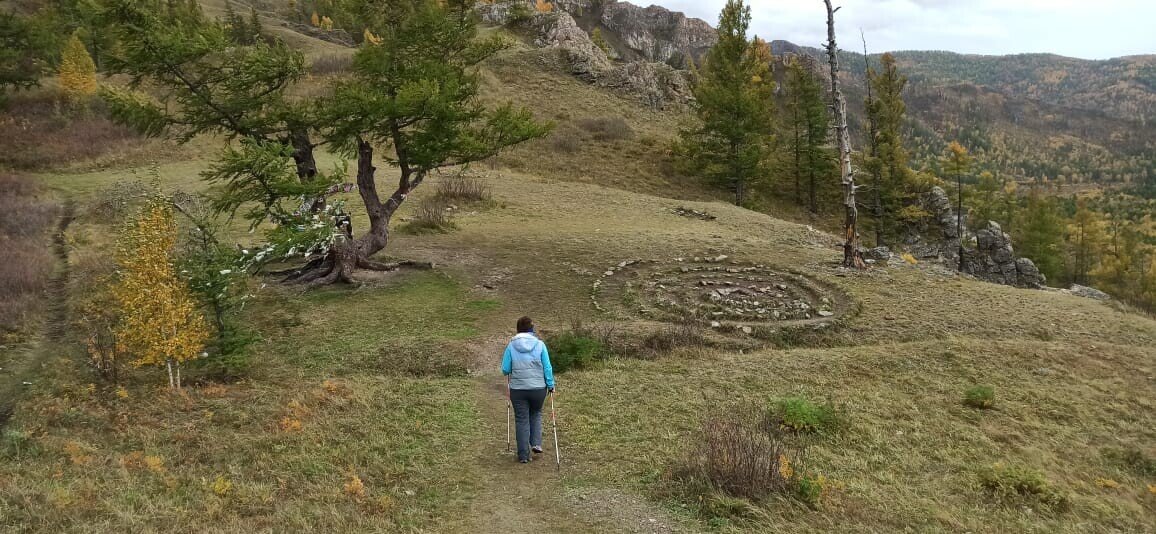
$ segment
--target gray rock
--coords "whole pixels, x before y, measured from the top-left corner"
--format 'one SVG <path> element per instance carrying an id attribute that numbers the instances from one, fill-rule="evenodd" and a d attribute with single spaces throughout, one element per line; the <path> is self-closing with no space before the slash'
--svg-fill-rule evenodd
<path id="1" fill-rule="evenodd" d="M 642 59 L 651 62 L 665 63 L 677 68 L 687 68 L 691 60 L 699 60 L 717 41 L 717 32 L 704 20 L 686 17 L 683 13 L 671 11 L 660 6 L 640 7 L 630 3 L 610 0 L 601 2 L 600 22 L 604 30 L 615 34 L 627 50 L 621 51 L 631 59 Z"/>
<path id="2" fill-rule="evenodd" d="M 877 261 L 887 261 L 890 257 L 891 253 L 889 248 L 885 246 L 880 246 L 868 250 L 863 254 L 864 258 Z"/>
<path id="3" fill-rule="evenodd" d="M 573 74 L 589 82 L 596 81 L 614 67 L 603 50 L 596 46 L 587 32 L 578 26 L 577 22 L 566 12 L 553 12 L 551 13 L 536 13 L 528 24 L 536 32 L 535 45 L 544 48 L 552 48 L 559 49 L 568 63 Z"/>
<path id="4" fill-rule="evenodd" d="M 1029 258 L 1016 258 L 1010 237 L 995 221 L 989 221 L 988 225 L 976 233 L 976 249 L 965 250 L 963 265 L 964 273 L 970 274 L 981 280 L 1007 285 L 1038 289 L 1046 286 L 1046 278 Z"/>
<path id="5" fill-rule="evenodd" d="M 1112 297 L 1106 293 L 1097 289 L 1076 284 L 1074 284 L 1066 291 L 1069 293 L 1076 296 L 1103 301 L 1108 301 L 1112 299 Z"/>

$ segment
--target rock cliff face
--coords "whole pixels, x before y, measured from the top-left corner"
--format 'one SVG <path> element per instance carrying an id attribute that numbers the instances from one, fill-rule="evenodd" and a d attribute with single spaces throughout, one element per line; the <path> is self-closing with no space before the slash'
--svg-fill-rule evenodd
<path id="1" fill-rule="evenodd" d="M 686 17 L 683 13 L 670 11 L 659 6 L 640 7 L 630 3 L 611 1 L 601 3 L 598 24 L 613 33 L 626 49 L 624 57 L 636 56 L 640 59 L 665 63 L 679 69 L 688 68 L 691 60 L 697 61 L 717 42 L 717 33 L 711 25 L 700 19 Z"/>
<path id="2" fill-rule="evenodd" d="M 604 50 L 594 43 L 589 33 L 581 27 L 570 11 L 584 14 L 596 7 L 587 0 L 561 0 L 555 3 L 556 9 L 548 13 L 538 13 L 531 9 L 529 1 L 518 0 L 511 2 L 478 5 L 478 10 L 484 23 L 503 25 L 517 23 L 531 32 L 535 46 L 559 50 L 574 75 L 588 82 L 629 93 L 655 108 L 662 108 L 671 103 L 684 104 L 691 98 L 687 73 L 676 69 L 665 63 L 643 60 L 624 62 L 613 62 Z M 529 15 L 525 21 L 516 21 L 517 5 L 525 5 L 521 12 Z"/>

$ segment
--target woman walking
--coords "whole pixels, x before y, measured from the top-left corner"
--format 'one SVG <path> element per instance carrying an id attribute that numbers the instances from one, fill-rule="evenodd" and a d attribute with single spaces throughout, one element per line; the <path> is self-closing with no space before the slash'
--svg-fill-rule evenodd
<path id="1" fill-rule="evenodd" d="M 541 413 L 544 402 L 548 394 L 553 392 L 555 385 L 547 345 L 536 336 L 532 319 L 528 317 L 523 317 L 517 321 L 517 334 L 506 347 L 503 357 L 502 372 L 509 377 L 509 389 L 508 394 L 514 410 L 517 442 L 518 462 L 525 463 L 531 462 L 531 453 L 542 453 Z"/>

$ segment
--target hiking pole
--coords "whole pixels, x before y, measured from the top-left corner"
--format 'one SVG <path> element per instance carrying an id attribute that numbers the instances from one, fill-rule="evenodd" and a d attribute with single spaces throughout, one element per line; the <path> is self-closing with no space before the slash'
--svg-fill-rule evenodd
<path id="1" fill-rule="evenodd" d="M 556 453 L 556 468 L 560 470 L 560 448 L 558 440 L 557 421 L 554 406 L 553 393 L 550 393 L 550 399 L 551 415 Z"/>
<path id="2" fill-rule="evenodd" d="M 508 378 L 507 391 L 507 453 L 511 452 L 511 438 L 512 404 L 512 400 L 510 397 L 509 382 Z"/>

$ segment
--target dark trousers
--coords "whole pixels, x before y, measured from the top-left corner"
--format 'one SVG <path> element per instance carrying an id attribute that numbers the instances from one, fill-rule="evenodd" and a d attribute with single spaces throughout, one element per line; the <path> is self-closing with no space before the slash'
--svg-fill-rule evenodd
<path id="1" fill-rule="evenodd" d="M 518 460 L 529 460 L 531 456 L 531 447 L 541 447 L 542 443 L 541 426 L 541 411 L 547 395 L 547 388 L 531 390 L 524 390 L 510 389 L 510 396 L 515 417 Z"/>

